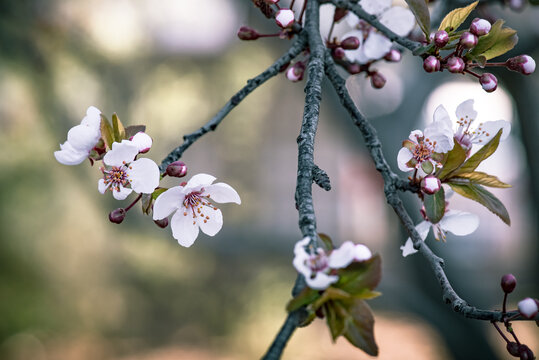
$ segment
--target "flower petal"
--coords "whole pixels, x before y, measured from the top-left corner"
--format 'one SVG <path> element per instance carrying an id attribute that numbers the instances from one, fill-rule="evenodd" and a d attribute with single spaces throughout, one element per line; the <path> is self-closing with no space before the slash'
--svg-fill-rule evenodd
<path id="1" fill-rule="evenodd" d="M 112 149 L 105 154 L 103 161 L 106 165 L 110 166 L 114 166 L 118 167 L 123 165 L 125 163 L 131 163 L 135 157 L 138 153 L 138 149 L 131 142 L 123 139 L 121 143 L 115 142 L 112 145 Z"/>
<path id="2" fill-rule="evenodd" d="M 418 252 L 413 246 L 413 242 L 412 242 L 411 238 L 408 238 L 405 244 L 406 245 L 401 246 L 400 249 L 402 252 L 402 256 L 405 257 L 409 255 L 414 254 Z"/>
<path id="3" fill-rule="evenodd" d="M 408 172 L 412 170 L 414 169 L 409 167 L 405 164 L 411 160 L 413 156 L 409 149 L 404 147 L 400 149 L 400 150 L 397 157 L 398 166 L 401 171 Z"/>
<path id="4" fill-rule="evenodd" d="M 85 151 L 89 152 L 97 143 L 100 137 L 101 137 L 100 130 L 89 126 L 83 125 L 78 125 L 69 129 L 67 136 L 67 140 L 73 148 L 79 151 Z"/>
<path id="5" fill-rule="evenodd" d="M 385 11 L 391 7 L 392 0 L 362 0 L 358 3 L 367 13 L 375 15 L 378 15 Z"/>
<path id="6" fill-rule="evenodd" d="M 487 143 L 497 134 L 500 129 L 503 129 L 500 141 L 504 140 L 509 136 L 511 129 L 511 125 L 508 121 L 502 120 L 496 121 L 490 121 L 480 124 L 474 131 L 474 135 L 472 139 L 472 143 L 481 145 L 485 145 Z"/>
<path id="7" fill-rule="evenodd" d="M 100 129 L 101 119 L 101 115 L 100 117 L 101 111 L 94 106 L 90 106 L 87 110 L 86 115 L 81 122 L 82 125 L 85 125 L 95 129 Z"/>
<path id="8" fill-rule="evenodd" d="M 153 160 L 146 158 L 141 158 L 131 163 L 128 168 L 127 172 L 131 181 L 131 187 L 135 192 L 140 193 L 151 194 L 159 186 L 160 174 L 159 168 Z"/>
<path id="9" fill-rule="evenodd" d="M 185 187 L 186 189 L 190 189 L 195 188 L 201 186 L 211 185 L 216 178 L 213 176 L 206 174 L 202 173 L 200 174 L 194 175 L 187 183 Z"/>
<path id="10" fill-rule="evenodd" d="M 119 187 L 119 191 L 115 189 L 112 189 L 113 197 L 117 200 L 124 200 L 133 190 L 129 188 L 123 187 L 121 184 Z"/>
<path id="11" fill-rule="evenodd" d="M 431 141 L 434 145 L 434 151 L 440 153 L 446 153 L 452 149 L 454 145 L 454 135 L 452 129 L 447 127 L 446 122 L 442 121 L 434 121 L 425 128 L 424 132 L 425 138 Z"/>
<path id="12" fill-rule="evenodd" d="M 356 244 L 354 250 L 354 259 L 357 261 L 365 261 L 371 258 L 372 257 L 372 253 L 368 247 L 362 244 Z"/>
<path id="13" fill-rule="evenodd" d="M 345 241 L 339 248 L 332 251 L 329 257 L 328 265 L 334 269 L 344 268 L 348 266 L 354 259 L 354 251 L 355 247 L 354 243 L 350 241 Z"/>
<path id="14" fill-rule="evenodd" d="M 185 197 L 184 189 L 180 186 L 170 188 L 157 197 L 154 203 L 153 210 L 153 220 L 160 220 L 168 216 L 176 210 L 181 209 L 177 212 L 179 212 L 183 215 L 185 208 L 181 208 Z"/>
<path id="15" fill-rule="evenodd" d="M 181 211 L 177 211 L 171 218 L 171 225 L 173 237 L 177 240 L 179 244 L 185 247 L 189 247 L 193 244 L 197 237 L 199 233 L 199 228 L 198 226 L 190 214 L 186 215 Z"/>
<path id="16" fill-rule="evenodd" d="M 447 128 L 451 129 L 453 128 L 453 124 L 449 115 L 447 111 L 443 105 L 439 105 L 434 112 L 433 117 L 433 121 L 438 122 L 436 121 L 442 122 L 446 124 Z"/>
<path id="17" fill-rule="evenodd" d="M 388 38 L 381 34 L 375 32 L 371 32 L 361 47 L 363 49 L 364 53 L 369 60 L 377 60 L 383 57 L 390 51 L 392 46 L 392 42 Z"/>
<path id="18" fill-rule="evenodd" d="M 310 237 L 306 236 L 301 240 L 296 243 L 294 249 L 294 254 L 296 255 L 299 253 L 303 254 L 304 253 L 306 254 L 305 248 L 309 243 L 311 239 Z"/>
<path id="19" fill-rule="evenodd" d="M 81 163 L 89 156 L 88 152 L 82 151 L 77 150 L 72 147 L 70 143 L 66 141 L 64 144 L 60 144 L 61 150 L 53 152 L 57 161 L 65 165 L 76 165 Z"/>
<path id="20" fill-rule="evenodd" d="M 302 250 L 295 251 L 295 256 L 292 263 L 296 270 L 300 273 L 306 278 L 310 277 L 312 273 L 311 268 L 307 265 L 307 261 L 309 258 L 309 254 L 305 251 L 303 247 L 301 247 Z M 297 248 L 297 245 L 299 242 L 296 245 Z"/>
<path id="21" fill-rule="evenodd" d="M 204 216 L 197 217 L 197 222 L 203 232 L 209 236 L 213 236 L 219 232 L 223 224 L 223 220 L 222 213 L 219 209 L 215 209 L 207 206 L 202 206 L 202 213 Z"/>
<path id="22" fill-rule="evenodd" d="M 421 239 L 424 241 L 428 235 L 431 225 L 430 223 L 426 221 L 421 221 L 415 228 L 416 230 Z M 402 252 L 403 257 L 419 252 L 413 247 L 413 243 L 411 239 L 412 238 L 408 238 L 405 244 L 399 248 L 403 251 Z"/>
<path id="23" fill-rule="evenodd" d="M 467 235 L 473 233 L 477 228 L 479 224 L 479 219 L 477 215 L 457 210 L 449 210 L 440 221 L 440 225 L 443 230 L 451 232 L 456 235 L 461 236 Z"/>
<path id="24" fill-rule="evenodd" d="M 350 27 L 355 27 L 359 22 L 359 17 L 353 13 L 349 11 L 345 18 L 347 23 Z M 348 36 L 344 36 L 343 39 L 347 37 Z"/>
<path id="25" fill-rule="evenodd" d="M 131 139 L 132 144 L 136 146 L 140 153 L 148 152 L 151 147 L 153 142 L 151 137 L 145 133 L 143 132 L 138 132 L 138 133 L 134 135 Z"/>
<path id="26" fill-rule="evenodd" d="M 241 205 L 241 200 L 237 192 L 229 185 L 225 183 L 217 183 L 212 185 L 206 186 L 204 187 L 205 191 L 204 191 L 203 195 L 210 194 L 210 199 L 216 202 L 221 203 L 226 203 L 233 202 Z"/>
<path id="27" fill-rule="evenodd" d="M 474 109 L 473 107 L 474 103 L 474 99 L 469 99 L 458 105 L 456 112 L 457 120 L 459 121 L 468 119 L 470 121 L 474 121 L 477 117 L 477 113 Z"/>
<path id="28" fill-rule="evenodd" d="M 332 275 L 328 275 L 322 272 L 317 272 L 314 278 L 309 277 L 305 277 L 306 282 L 309 287 L 316 290 L 322 290 L 326 289 L 330 285 L 335 282 L 338 281 L 339 277 L 337 276 Z"/>
<path id="29" fill-rule="evenodd" d="M 415 25 L 415 18 L 413 14 L 409 9 L 399 6 L 394 6 L 387 10 L 380 16 L 379 21 L 396 34 L 400 36 L 407 36 L 411 32 Z"/>
<path id="30" fill-rule="evenodd" d="M 110 183 L 105 183 L 104 179 L 100 179 L 98 182 L 98 191 L 102 194 L 104 194 L 110 185 Z"/>

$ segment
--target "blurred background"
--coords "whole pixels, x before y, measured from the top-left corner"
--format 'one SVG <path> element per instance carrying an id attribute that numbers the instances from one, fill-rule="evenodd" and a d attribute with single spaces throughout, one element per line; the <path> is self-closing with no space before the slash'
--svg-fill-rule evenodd
<path id="1" fill-rule="evenodd" d="M 0 359 L 65 360 L 107 359 L 136 360 L 202 359 L 252 359 L 261 357 L 281 326 L 296 273 L 291 263 L 293 246 L 300 238 L 294 201 L 297 149 L 295 140 L 302 120 L 304 83 L 291 83 L 281 74 L 254 92 L 224 120 L 218 129 L 193 145 L 184 155 L 190 176 L 204 171 L 233 186 L 242 197 L 242 205 L 221 205 L 226 225 L 215 238 L 201 234 L 191 249 L 183 248 L 172 238 L 170 228 L 159 229 L 135 207 L 121 226 L 110 223 L 107 216 L 112 209 L 129 204 L 98 193 L 99 168 L 86 162 L 73 168 L 57 163 L 53 156 L 70 127 L 79 124 L 91 104 L 109 117 L 115 111 L 126 125 L 145 124 L 155 143 L 147 156 L 159 163 L 183 138 L 209 120 L 234 93 L 286 51 L 289 41 L 272 38 L 243 43 L 236 38 L 237 28 L 247 24 L 266 34 L 278 31 L 273 21 L 266 20 L 248 1 L 220 0 L 68 0 L 5 0 L 0 3 L 0 143 L 4 152 L 0 159 Z M 474 97 L 480 121 L 504 119 L 513 122 L 511 136 L 483 168 L 514 187 L 492 190 L 506 205 L 513 221 L 510 228 L 478 204 L 455 196 L 451 207 L 479 214 L 482 223 L 473 235 L 461 238 L 449 234 L 446 244 L 427 239 L 435 252 L 445 258 L 447 273 L 457 292 L 473 306 L 490 309 L 500 308 L 503 295 L 498 284 L 503 273 L 515 273 L 520 284 L 510 298 L 511 308 L 523 297 L 538 297 L 538 161 L 539 75 L 526 76 L 498 70 L 499 90 L 487 95 L 473 79 L 456 75 L 424 73 L 419 59 L 404 55 L 402 63 L 376 65 L 388 81 L 383 90 L 373 90 L 363 76 L 348 77 L 347 84 L 357 103 L 378 130 L 388 160 L 395 170 L 397 150 L 412 129 L 425 127 L 437 105 L 444 104 L 452 116 L 459 102 Z M 438 284 L 421 256 L 402 258 L 399 246 L 407 239 L 383 196 L 383 183 L 364 149 L 362 139 L 331 90 L 326 85 L 315 152 L 316 163 L 330 175 L 333 190 L 313 189 L 319 231 L 330 235 L 337 245 L 347 240 L 366 244 L 383 258 L 382 296 L 369 302 L 376 315 L 375 332 L 382 359 L 507 359 L 504 343 L 489 323 L 463 319 L 442 303 Z M 334 346 L 324 322 L 320 320 L 294 334 L 284 354 L 283 359 L 365 359 L 369 357 L 340 339 Z M 516 14 L 495 3 L 482 17 L 502 17 L 518 31 L 520 42 L 510 56 L 526 53 L 538 59 L 539 11 L 531 6 Z M 537 327 L 532 323 L 517 323 L 514 330 L 537 354 L 539 345 Z M 334 9 L 324 4 L 321 35 L 326 34 Z M 416 199 L 407 193 L 403 196 L 415 220 L 420 220 Z"/>

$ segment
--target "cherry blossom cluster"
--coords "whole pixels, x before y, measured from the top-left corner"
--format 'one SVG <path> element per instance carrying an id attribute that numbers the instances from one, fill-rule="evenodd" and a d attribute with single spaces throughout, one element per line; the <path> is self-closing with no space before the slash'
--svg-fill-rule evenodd
<path id="1" fill-rule="evenodd" d="M 165 228 L 169 225 L 168 217 L 172 215 L 170 220 L 173 237 L 183 246 L 188 247 L 193 244 L 199 234 L 199 230 L 212 237 L 219 232 L 223 224 L 222 212 L 213 204 L 232 202 L 241 204 L 240 198 L 235 189 L 224 183 L 213 184 L 215 177 L 205 174 L 197 174 L 188 181 L 168 189 L 159 186 L 161 178 L 167 175 L 178 179 L 187 175 L 187 167 L 183 162 L 177 161 L 170 164 L 162 176 L 157 164 L 152 160 L 141 156 L 149 151 L 153 142 L 151 137 L 144 132 L 145 126 L 134 126 L 125 128 L 114 113 L 112 126 L 104 115 L 96 107 L 90 106 L 80 125 L 71 128 L 68 132 L 67 139 L 54 154 L 58 162 L 65 165 L 78 165 L 88 158 L 92 165 L 97 161 L 102 161 L 101 171 L 102 177 L 98 180 L 97 189 L 102 195 L 110 191 L 116 200 L 125 200 L 133 191 L 139 195 L 127 206 L 115 209 L 109 213 L 109 221 L 118 224 L 123 222 L 127 213 L 137 202 L 141 201 L 143 213 L 150 215 L 158 226 Z"/>

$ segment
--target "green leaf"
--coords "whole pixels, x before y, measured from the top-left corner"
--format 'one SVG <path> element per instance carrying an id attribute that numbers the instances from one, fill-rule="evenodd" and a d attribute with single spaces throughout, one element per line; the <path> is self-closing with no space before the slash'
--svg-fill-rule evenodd
<path id="1" fill-rule="evenodd" d="M 432 162 L 428 161 L 424 161 L 421 163 L 421 167 L 422 169 L 427 175 L 432 173 L 434 169 Z"/>
<path id="2" fill-rule="evenodd" d="M 167 188 L 161 187 L 157 187 L 152 194 L 152 197 L 154 200 L 158 198 L 157 197 L 167 190 L 169 189 Z"/>
<path id="3" fill-rule="evenodd" d="M 330 237 L 326 234 L 322 233 L 318 233 L 318 235 L 324 246 L 325 250 L 330 251 L 334 249 L 334 246 Z"/>
<path id="4" fill-rule="evenodd" d="M 288 303 L 286 309 L 289 312 L 291 312 L 298 309 L 302 307 L 310 304 L 317 300 L 321 295 L 319 291 L 306 287 Z"/>
<path id="5" fill-rule="evenodd" d="M 338 273 L 340 279 L 332 286 L 342 290 L 354 296 L 361 294 L 365 289 L 372 290 L 378 285 L 381 279 L 381 257 L 377 254 L 370 259 L 362 262 L 354 262 L 344 269 L 340 269 Z"/>
<path id="6" fill-rule="evenodd" d="M 324 305 L 323 310 L 326 317 L 326 321 L 331 334 L 332 340 L 335 341 L 339 336 L 343 335 L 346 328 L 346 320 L 347 311 L 340 302 L 336 301 L 331 301 Z"/>
<path id="7" fill-rule="evenodd" d="M 463 196 L 473 200 L 479 203 L 498 216 L 502 221 L 508 225 L 510 225 L 510 218 L 506 208 L 500 200 L 495 196 L 480 185 L 471 183 L 472 184 L 463 184 L 455 182 L 450 181 L 448 183 L 454 191 Z"/>
<path id="8" fill-rule="evenodd" d="M 516 30 L 509 28 L 503 28 L 498 36 L 496 43 L 486 51 L 481 54 L 488 60 L 499 56 L 504 54 L 514 48 L 518 41 L 518 37 L 516 34 Z"/>
<path id="9" fill-rule="evenodd" d="M 452 172 L 462 165 L 466 159 L 466 152 L 459 143 L 455 141 L 453 149 L 447 153 L 447 157 L 444 163 L 442 168 L 440 169 L 436 175 L 440 180 L 440 181 L 444 181 L 447 176 Z"/>
<path id="10" fill-rule="evenodd" d="M 418 24 L 428 40 L 430 33 L 430 15 L 428 7 L 427 1 L 423 0 L 405 0 L 415 17 Z"/>
<path id="11" fill-rule="evenodd" d="M 432 195 L 424 194 L 424 202 L 423 200 L 426 215 L 430 222 L 434 224 L 438 223 L 443 217 L 445 213 L 445 206 L 446 208 L 445 199 L 445 192 L 442 186 L 439 191 Z"/>
<path id="12" fill-rule="evenodd" d="M 334 300 L 349 300 L 351 297 L 351 295 L 345 291 L 338 289 L 331 286 L 324 290 L 320 297 L 315 300 L 312 304 L 312 307 L 315 311 L 320 308 L 329 301 Z"/>
<path id="13" fill-rule="evenodd" d="M 144 125 L 133 125 L 125 128 L 125 138 L 128 139 L 135 135 L 139 132 L 145 132 L 146 128 L 146 126 Z"/>
<path id="14" fill-rule="evenodd" d="M 112 124 L 114 140 L 116 142 L 120 142 L 124 139 L 126 139 L 125 134 L 125 129 L 119 118 L 116 113 L 113 113 L 112 118 Z"/>
<path id="15" fill-rule="evenodd" d="M 486 186 L 500 188 L 509 188 L 512 186 L 509 184 L 507 184 L 501 181 L 495 176 L 487 174 L 483 172 L 474 172 L 470 173 L 464 173 L 459 175 L 455 178 L 452 178 L 451 181 L 454 181 L 454 179 L 462 178 L 470 182 Z"/>
<path id="16" fill-rule="evenodd" d="M 480 36 L 477 44 L 471 51 L 467 53 L 466 57 L 471 59 L 477 57 L 490 48 L 496 43 L 499 34 L 504 23 L 504 20 L 498 19 L 491 27 L 491 29 L 487 35 Z"/>
<path id="17" fill-rule="evenodd" d="M 100 126 L 101 136 L 107 148 L 110 150 L 114 141 L 112 128 L 107 118 L 101 113 L 101 121 Z"/>
<path id="18" fill-rule="evenodd" d="M 343 335 L 350 343 L 373 357 L 378 355 L 378 348 L 374 338 L 374 318 L 371 310 L 364 300 L 354 299 L 354 301 L 345 305 L 349 316 L 345 318 L 345 323 L 346 329 Z"/>
<path id="19" fill-rule="evenodd" d="M 414 56 L 418 56 L 422 55 L 426 53 L 431 53 L 432 50 L 435 49 L 435 44 L 433 43 L 430 44 L 425 46 L 422 46 L 414 50 L 413 53 Z"/>
<path id="20" fill-rule="evenodd" d="M 495 152 L 499 144 L 500 139 L 503 129 L 500 129 L 496 135 L 486 144 L 473 155 L 459 168 L 450 175 L 457 176 L 461 174 L 467 173 L 471 173 L 478 167 L 480 163 L 486 159 Z"/>
<path id="21" fill-rule="evenodd" d="M 479 2 L 475 0 L 475 2 L 465 7 L 455 9 L 447 14 L 442 21 L 440 25 L 438 30 L 444 30 L 449 33 L 457 29 L 466 19 L 475 8 Z"/>
<path id="22" fill-rule="evenodd" d="M 143 213 L 147 215 L 151 215 L 152 206 L 151 206 L 153 202 L 153 196 L 150 194 L 142 194 L 141 202 L 142 208 Z"/>

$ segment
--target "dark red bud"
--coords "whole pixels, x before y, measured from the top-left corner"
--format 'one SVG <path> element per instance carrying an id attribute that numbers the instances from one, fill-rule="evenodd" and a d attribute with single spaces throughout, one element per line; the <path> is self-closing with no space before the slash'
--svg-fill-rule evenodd
<path id="1" fill-rule="evenodd" d="M 154 222 L 158 227 L 162 228 L 166 228 L 168 226 L 169 222 L 168 218 L 163 218 L 165 219 L 158 220 L 154 220 Z"/>
<path id="2" fill-rule="evenodd" d="M 438 30 L 434 35 L 434 40 L 435 44 L 438 48 L 442 48 L 447 45 L 447 44 L 449 41 L 449 37 L 448 33 L 444 30 Z"/>
<path id="3" fill-rule="evenodd" d="M 361 72 L 361 67 L 359 64 L 355 63 L 351 63 L 347 65 L 346 69 L 351 75 L 357 74 Z"/>
<path id="4" fill-rule="evenodd" d="M 242 26 L 238 31 L 237 35 L 239 39 L 244 40 L 255 40 L 259 38 L 260 34 L 255 30 L 247 26 Z"/>
<path id="5" fill-rule="evenodd" d="M 334 21 L 337 22 L 341 20 L 343 18 L 348 14 L 348 10 L 343 8 L 336 8 L 335 10 L 334 17 Z"/>
<path id="6" fill-rule="evenodd" d="M 522 343 L 519 347 L 519 355 L 521 360 L 531 360 L 535 359 L 535 357 L 533 353 L 529 347 L 523 344 Z"/>
<path id="7" fill-rule="evenodd" d="M 172 177 L 184 177 L 187 173 L 187 167 L 184 162 L 180 161 L 175 161 L 167 166 L 166 173 L 168 175 Z"/>
<path id="8" fill-rule="evenodd" d="M 501 279 L 501 286 L 503 291 L 508 294 L 512 292 L 515 288 L 517 283 L 516 277 L 514 275 L 510 274 L 505 274 Z"/>
<path id="9" fill-rule="evenodd" d="M 118 224 L 122 223 L 126 215 L 126 212 L 124 208 L 117 208 L 109 213 L 109 220 L 114 223 Z"/>
<path id="10" fill-rule="evenodd" d="M 506 346 L 507 351 L 513 356 L 516 357 L 520 357 L 519 350 L 519 345 L 515 342 L 508 342 Z"/>
<path id="11" fill-rule="evenodd" d="M 377 72 L 375 72 L 370 76 L 371 82 L 371 84 L 374 88 L 379 89 L 383 88 L 386 82 L 386 80 L 384 76 Z"/>
<path id="12" fill-rule="evenodd" d="M 478 37 L 470 32 L 464 32 L 461 36 L 459 42 L 464 48 L 470 49 L 476 46 L 478 42 Z"/>
<path id="13" fill-rule="evenodd" d="M 353 50 L 358 48 L 360 44 L 359 40 L 357 37 L 353 36 L 349 37 L 348 37 L 343 40 L 342 39 L 341 46 L 342 48 L 348 50 Z"/>
<path id="14" fill-rule="evenodd" d="M 439 59 L 432 55 L 427 57 L 424 61 L 423 66 L 424 70 L 429 73 L 439 71 L 441 65 Z"/>
<path id="15" fill-rule="evenodd" d="M 345 52 L 343 48 L 339 47 L 332 49 L 332 54 L 334 58 L 339 59 L 344 59 L 345 55 Z"/>

